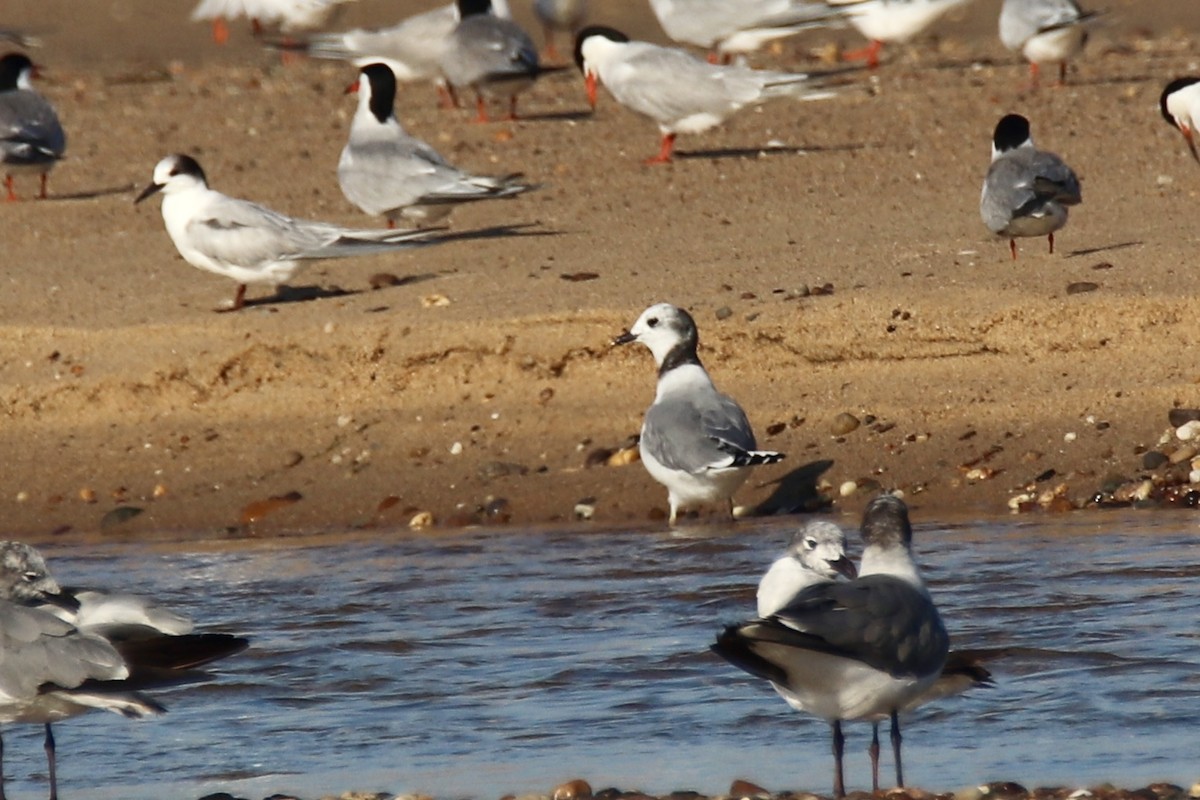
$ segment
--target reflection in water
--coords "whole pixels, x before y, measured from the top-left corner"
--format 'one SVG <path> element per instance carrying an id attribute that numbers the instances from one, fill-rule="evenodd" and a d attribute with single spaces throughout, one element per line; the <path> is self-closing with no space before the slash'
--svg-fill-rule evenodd
<path id="1" fill-rule="evenodd" d="M 754 583 L 791 531 L 777 522 L 739 525 L 734 534 L 679 539 L 659 532 L 496 532 L 413 539 L 389 532 L 323 546 L 240 543 L 228 551 L 197 547 L 147 556 L 144 547 L 43 548 L 58 577 L 68 583 L 128 587 L 209 624 L 253 637 L 251 650 L 225 663 L 218 682 L 161 694 L 172 713 L 141 724 L 98 713 L 57 726 L 63 792 L 110 798 L 193 797 L 218 788 L 258 797 L 282 790 L 308 796 L 354 788 L 493 798 L 508 792 L 544 791 L 568 777 L 660 793 L 684 787 L 719 794 L 738 776 L 772 787 L 829 791 L 828 729 L 823 722 L 791 712 L 768 687 L 711 656 L 707 648 L 721 625 L 752 614 Z M 1004 649 L 990 666 L 999 685 L 919 710 L 905 724 L 907 773 L 914 784 L 944 790 L 1002 778 L 1036 785 L 1111 782 L 1133 787 L 1159 778 L 1187 784 L 1196 778 L 1193 726 L 1200 701 L 1200 576 L 1192 517 L 1171 515 L 1094 515 L 952 527 L 923 525 L 917 512 L 916 550 L 956 646 Z M 45 788 L 38 727 L 7 730 L 5 767 L 15 793 L 40 795 Z M 869 785 L 867 724 L 847 725 L 847 781 L 852 789 Z"/>

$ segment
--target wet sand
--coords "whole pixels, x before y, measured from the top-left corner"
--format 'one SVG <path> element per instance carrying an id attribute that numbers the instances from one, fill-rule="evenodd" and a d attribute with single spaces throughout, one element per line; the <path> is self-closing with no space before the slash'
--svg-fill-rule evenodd
<path id="1" fill-rule="evenodd" d="M 608 346 L 653 301 L 689 307 L 700 325 L 701 356 L 721 388 L 741 399 L 764 447 L 787 452 L 787 461 L 758 470 L 736 499 L 749 507 L 769 499 L 776 481 L 791 474 L 785 506 L 817 489 L 853 518 L 873 484 L 905 490 L 917 519 L 1003 514 L 1025 486 L 1086 498 L 1113 476 L 1133 478 L 1165 429 L 1170 408 L 1200 406 L 1193 350 L 1200 339 L 1192 275 L 1200 168 L 1156 109 L 1160 88 L 1175 75 L 1196 72 L 1200 6 L 1166 0 L 1116 2 L 1063 88 L 1026 91 L 1026 67 L 995 38 L 996 1 L 978 0 L 912 46 L 890 49 L 883 67 L 830 101 L 766 104 L 703 136 L 681 136 L 674 165 L 641 166 L 657 149 L 657 128 L 603 96 L 593 116 L 574 69 L 548 77 L 521 101 L 523 121 L 472 125 L 469 111 L 439 112 L 428 86 L 405 87 L 397 101 L 401 122 L 461 166 L 488 173 L 523 172 L 543 188 L 518 199 L 459 209 L 453 231 L 491 233 L 408 253 L 312 265 L 283 302 L 251 288 L 252 307 L 232 315 L 212 312 L 235 285 L 186 265 L 172 248 L 154 201 L 131 205 L 159 157 L 178 150 L 198 157 L 215 188 L 300 216 L 377 227 L 342 198 L 334 173 L 355 101 L 342 95 L 355 69 L 313 60 L 283 66 L 239 25 L 223 49 L 186 18 L 190 2 L 53 0 L 6 9 L 4 24 L 41 34 L 42 84 L 68 129 L 68 159 L 50 176 L 51 199 L 0 208 L 8 277 L 0 301 L 1 504 L 9 534 L 40 538 L 65 531 L 140 536 L 235 530 L 261 534 L 402 525 L 424 510 L 441 526 L 485 520 L 523 524 L 571 522 L 580 499 L 594 498 L 594 525 L 661 525 L 667 497 L 639 465 L 585 467 L 589 454 L 627 442 L 653 396 L 654 366 L 647 350 Z M 996 119 L 1012 110 L 1029 116 L 1038 145 L 1061 154 L 1082 178 L 1084 200 L 1048 255 L 1045 240 L 1022 240 L 1019 261 L 983 228 L 976 205 Z M 831 44 L 858 46 L 854 32 L 814 32 L 754 58 L 757 65 L 794 69 L 821 67 Z M 592 17 L 659 42 L 663 38 L 645 4 L 629 0 Z M 425 5 L 366 1 L 349 6 L 337 25 L 382 24 Z M 838 437 L 833 424 L 845 412 L 864 424 Z M 372 290 L 380 273 L 396 284 Z M 847 480 L 864 487 L 841 498 Z"/>

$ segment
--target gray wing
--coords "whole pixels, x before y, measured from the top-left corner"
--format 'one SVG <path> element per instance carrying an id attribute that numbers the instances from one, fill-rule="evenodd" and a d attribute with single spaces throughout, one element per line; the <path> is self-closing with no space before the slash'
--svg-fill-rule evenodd
<path id="1" fill-rule="evenodd" d="M 463 20 L 454 30 L 442 61 L 443 72 L 451 83 L 459 86 L 536 74 L 539 68 L 536 48 L 529 36 L 518 26 L 510 21 L 489 15 L 476 15 Z"/>
<path id="2" fill-rule="evenodd" d="M 893 675 L 926 675 L 940 671 L 949 648 L 949 636 L 931 599 L 902 580 L 886 575 L 870 575 L 849 583 L 820 583 L 807 589 L 774 616 L 784 630 L 775 632 L 781 643 L 855 659 Z"/>
<path id="3" fill-rule="evenodd" d="M 6 601 L 0 601 L 0 696 L 24 702 L 34 700 L 45 683 L 65 688 L 76 688 L 88 680 L 117 680 L 126 677 L 128 673 L 123 661 L 115 649 L 103 638 L 82 633 L 68 623 L 40 609 L 22 607 Z"/>
<path id="4" fill-rule="evenodd" d="M 632 110 L 665 124 L 673 123 L 698 113 L 709 113 L 721 120 L 744 105 L 760 100 L 763 85 L 747 70 L 733 70 L 709 64 L 680 49 L 644 45 L 631 52 L 629 57 L 601 75 L 603 83 L 618 101 Z"/>
<path id="5" fill-rule="evenodd" d="M 318 35 L 310 39 L 307 50 L 312 57 L 342 60 L 356 60 L 363 64 L 369 59 L 384 59 L 393 62 L 397 80 L 415 80 L 435 74 L 448 37 L 458 23 L 454 7 L 450 5 L 410 17 L 396 26 L 375 30 L 359 30 Z"/>
<path id="6" fill-rule="evenodd" d="M 799 26 L 836 18 L 840 15 L 822 3 L 797 3 L 790 0 L 745 0 L 735 3 L 724 0 L 690 0 L 685 7 L 659 21 L 673 40 L 695 44 L 710 49 L 720 40 L 740 30 Z"/>
<path id="7" fill-rule="evenodd" d="M 1019 50 L 1027 40 L 1039 33 L 1076 24 L 1085 18 L 1092 15 L 1083 13 L 1074 0 L 1005 0 L 999 19 L 999 32 L 1001 40 L 1010 49 Z"/>
<path id="8" fill-rule="evenodd" d="M 653 454 L 654 458 L 667 467 L 692 473 L 727 467 L 740 455 L 755 449 L 755 439 L 743 410 L 729 397 L 713 392 L 696 400 L 689 398 L 667 398 L 650 406 L 644 421 L 641 444 Z"/>
<path id="9" fill-rule="evenodd" d="M 1077 178 L 1068 165 L 1055 155 L 1027 148 L 1021 148 L 996 159 L 990 166 L 985 180 L 981 203 L 981 214 L 987 226 L 994 232 L 1002 231 L 1013 218 L 1038 214 L 1049 201 L 1071 206 L 1081 202 L 1081 189 Z"/>
<path id="10" fill-rule="evenodd" d="M 16 164 L 33 165 L 48 163 L 58 160 L 65 153 L 66 137 L 53 107 L 37 93 L 26 90 L 14 90 L 0 94 L 0 144 L 3 148 L 5 161 Z"/>

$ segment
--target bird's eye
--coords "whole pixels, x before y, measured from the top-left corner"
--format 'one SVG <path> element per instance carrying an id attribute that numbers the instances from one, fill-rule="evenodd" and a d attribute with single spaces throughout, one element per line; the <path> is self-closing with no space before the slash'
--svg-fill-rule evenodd
<path id="1" fill-rule="evenodd" d="M 657 317 L 653 317 L 647 320 L 647 325 L 652 328 L 657 326 L 659 324 L 659 320 Z"/>
<path id="2" fill-rule="evenodd" d="M 26 581 L 30 582 L 34 582 L 40 578 L 40 573 L 29 571 L 25 572 L 23 576 Z"/>
<path id="3" fill-rule="evenodd" d="M 818 543 L 813 539 L 809 538 L 804 541 L 804 545 L 807 550 L 814 550 Z"/>

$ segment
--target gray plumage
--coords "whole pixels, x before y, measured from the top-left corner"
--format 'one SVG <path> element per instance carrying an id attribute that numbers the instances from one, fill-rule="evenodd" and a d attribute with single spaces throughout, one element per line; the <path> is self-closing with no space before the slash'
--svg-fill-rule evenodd
<path id="1" fill-rule="evenodd" d="M 980 203 L 982 221 L 991 232 L 1009 238 L 1013 259 L 1017 255 L 1015 237 L 1048 236 L 1052 254 L 1054 232 L 1067 224 L 1068 207 L 1082 202 L 1081 189 L 1076 175 L 1058 155 L 1036 149 L 1030 136 L 1028 120 L 1018 115 L 1007 115 L 998 123 L 993 139 L 993 156 L 983 184 Z"/>
<path id="2" fill-rule="evenodd" d="M 459 203 L 511 197 L 534 188 L 517 174 L 495 177 L 469 174 L 453 166 L 428 144 L 408 134 L 393 114 L 395 80 L 386 64 L 371 64 L 363 68 L 358 84 L 359 103 L 338 167 L 339 184 L 346 198 L 368 214 L 385 216 L 391 225 L 398 217 L 420 226 L 446 218 Z"/>
<path id="3" fill-rule="evenodd" d="M 530 87 L 541 72 L 536 47 L 528 34 L 517 24 L 489 13 L 490 3 L 485 0 L 457 0 L 462 19 L 448 37 L 440 62 L 442 73 L 451 86 L 457 89 L 470 88 L 476 92 L 480 120 L 487 120 L 484 97 L 500 97 L 509 99 L 510 117 L 515 117 L 516 96 Z"/>
<path id="4" fill-rule="evenodd" d="M 900 754 L 899 712 L 924 700 L 943 672 L 949 649 L 949 636 L 911 555 L 911 528 L 904 503 L 891 495 L 880 495 L 866 507 L 861 532 L 865 547 L 858 578 L 849 582 L 815 581 L 769 619 L 755 619 L 725 628 L 711 649 L 747 673 L 770 681 L 790 705 L 822 717 L 831 723 L 835 758 L 834 792 L 844 796 L 842 720 L 890 718 L 898 786 L 904 785 Z"/>
<path id="5" fill-rule="evenodd" d="M 672 40 L 721 53 L 741 53 L 753 51 L 767 41 L 791 35 L 809 28 L 839 23 L 845 18 L 842 12 L 822 2 L 800 2 L 796 0 L 745 0 L 735 3 L 724 0 L 651 0 L 650 5 L 662 28 Z"/>
<path id="6" fill-rule="evenodd" d="M 46 197 L 46 175 L 64 155 L 66 147 L 66 136 L 53 106 L 32 87 L 31 80 L 36 68 L 27 57 L 18 53 L 12 53 L 0 58 L 0 162 L 5 170 L 9 199 L 15 199 L 12 181 L 13 173 L 32 172 L 41 176 L 41 196 Z"/>
<path id="7" fill-rule="evenodd" d="M 784 455 L 771 451 L 759 451 L 748 419 L 737 402 L 717 390 L 697 357 L 698 334 L 693 318 L 684 310 L 663 302 L 645 310 L 631 329 L 614 340 L 614 344 L 641 342 L 650 349 L 659 367 L 656 396 L 643 420 L 639 449 L 642 462 L 653 477 L 668 489 L 672 524 L 680 510 L 703 504 L 724 504 L 731 510 L 732 495 L 748 477 L 748 467 L 780 461 Z"/>

